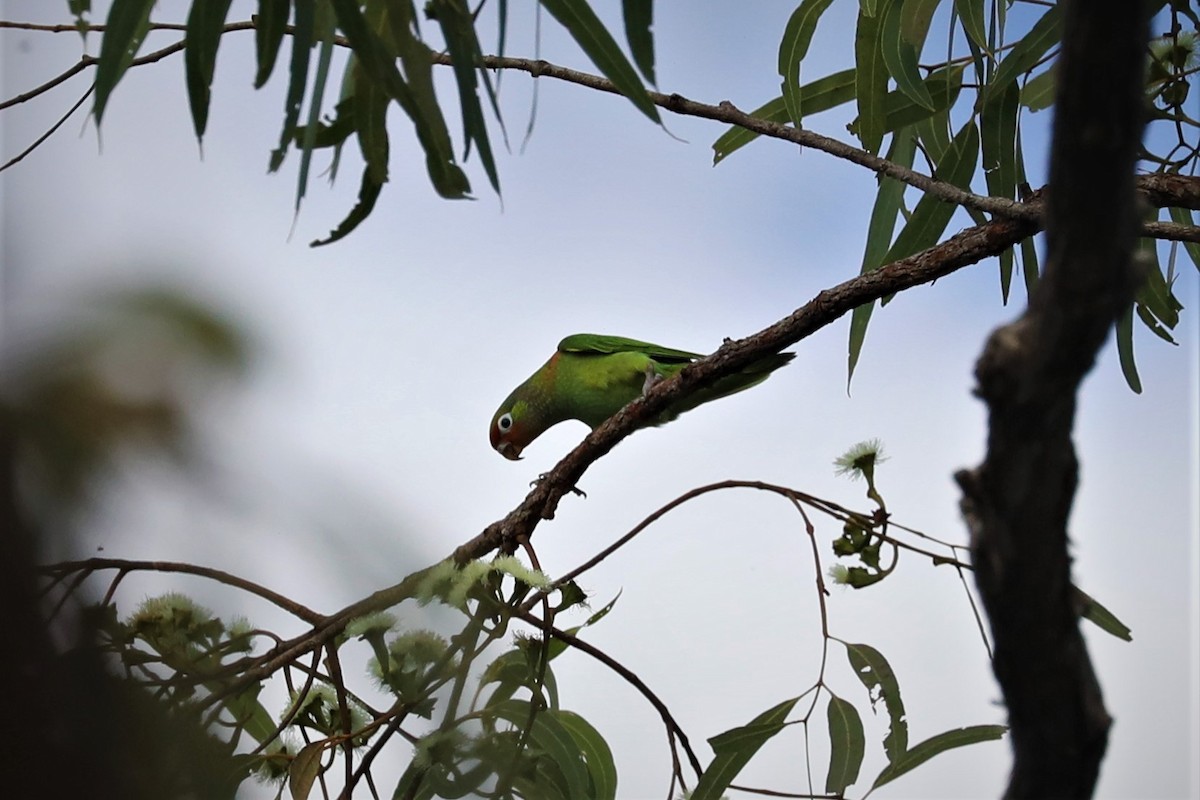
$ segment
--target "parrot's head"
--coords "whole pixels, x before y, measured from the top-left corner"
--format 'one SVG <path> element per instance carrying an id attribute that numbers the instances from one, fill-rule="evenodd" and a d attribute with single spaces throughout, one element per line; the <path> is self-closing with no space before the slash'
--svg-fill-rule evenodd
<path id="1" fill-rule="evenodd" d="M 497 411 L 492 420 L 489 433 L 491 446 L 499 453 L 510 460 L 520 460 L 522 451 L 537 435 L 524 420 L 525 403 L 521 401 L 512 402 L 508 401 Z"/>

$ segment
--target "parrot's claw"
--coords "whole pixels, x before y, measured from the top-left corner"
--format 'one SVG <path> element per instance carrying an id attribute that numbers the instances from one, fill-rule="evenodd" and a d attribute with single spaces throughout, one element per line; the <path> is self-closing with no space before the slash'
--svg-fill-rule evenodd
<path id="1" fill-rule="evenodd" d="M 647 365 L 645 370 L 646 376 L 642 389 L 642 395 L 644 396 L 657 384 L 663 380 L 663 376 L 657 372 L 653 363 Z"/>
<path id="2" fill-rule="evenodd" d="M 534 487 L 541 483 L 548 475 L 550 473 L 541 473 L 537 478 L 530 482 L 530 486 Z M 583 498 L 587 497 L 586 493 L 582 490 L 575 486 L 571 486 L 569 490 L 570 492 Z"/>

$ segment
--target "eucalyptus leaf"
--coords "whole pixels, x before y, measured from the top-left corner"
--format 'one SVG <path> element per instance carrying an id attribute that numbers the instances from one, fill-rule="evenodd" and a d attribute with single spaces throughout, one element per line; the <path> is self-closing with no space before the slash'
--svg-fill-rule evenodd
<path id="1" fill-rule="evenodd" d="M 830 762 L 825 785 L 825 791 L 830 794 L 842 794 L 846 788 L 857 781 L 865 752 L 865 737 L 862 722 L 856 708 L 849 702 L 835 696 L 830 698 L 827 710 L 827 717 L 830 739 Z"/>

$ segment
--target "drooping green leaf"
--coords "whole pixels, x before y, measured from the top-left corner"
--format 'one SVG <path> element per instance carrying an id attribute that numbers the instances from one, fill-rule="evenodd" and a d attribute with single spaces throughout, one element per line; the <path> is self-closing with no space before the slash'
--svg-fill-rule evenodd
<path id="1" fill-rule="evenodd" d="M 623 15 L 626 37 L 634 61 L 645 80 L 652 84 L 656 84 L 654 43 L 651 29 L 653 25 L 653 0 L 623 0 Z"/>
<path id="2" fill-rule="evenodd" d="M 1004 725 L 977 725 L 947 731 L 925 740 L 906 751 L 900 759 L 891 762 L 879 774 L 872 785 L 872 789 L 885 785 L 941 753 L 957 748 L 987 741 L 1000 740 L 1008 729 Z"/>
<path id="3" fill-rule="evenodd" d="M 615 800 L 618 780 L 618 776 L 611 750 L 605 740 L 595 728 L 582 717 L 573 712 L 565 710 L 554 711 L 555 717 L 565 730 L 570 734 L 583 757 L 591 782 L 591 792 L 588 796 L 596 800 Z"/>
<path id="4" fill-rule="evenodd" d="M 864 644 L 846 644 L 847 656 L 856 675 L 869 692 L 873 709 L 878 700 L 882 700 L 888 712 L 890 721 L 889 731 L 884 740 L 884 748 L 889 761 L 895 761 L 907 750 L 908 734 L 905 711 L 896 677 L 888 662 L 876 649 Z"/>
<path id="5" fill-rule="evenodd" d="M 814 31 L 821 16 L 833 0 L 802 0 L 787 22 L 779 48 L 778 61 L 778 72 L 782 79 L 781 90 L 788 117 L 795 126 L 801 127 L 803 114 L 808 112 L 802 107 L 803 91 L 800 82 L 801 64 L 808 51 Z"/>
<path id="6" fill-rule="evenodd" d="M 925 194 L 917 204 L 905 226 L 898 235 L 884 259 L 886 263 L 904 258 L 936 244 L 957 208 L 952 204 L 941 200 L 930 194 Z M 974 173 L 979 151 L 979 133 L 974 121 L 970 119 L 956 136 L 934 175 L 941 180 L 962 188 L 967 188 Z"/>
<path id="7" fill-rule="evenodd" d="M 380 39 L 369 27 L 355 0 L 330 0 L 340 27 L 363 68 L 371 79 L 381 84 L 410 118 L 426 156 L 426 167 L 432 184 L 440 196 L 449 199 L 458 199 L 469 196 L 470 186 L 465 175 L 455 162 L 448 135 L 443 138 L 445 126 L 439 115 L 426 116 L 418 102 L 412 89 L 397 70 L 394 59 Z"/>
<path id="8" fill-rule="evenodd" d="M 232 0 L 211 0 L 211 2 L 193 2 L 188 15 L 184 40 L 185 75 L 189 104 L 198 141 L 202 139 L 206 128 L 216 56 L 223 28 Z"/>
<path id="9" fill-rule="evenodd" d="M 1040 275 L 1035 237 L 1031 236 L 1021 241 L 1021 261 L 1022 273 L 1027 293 L 1027 297 L 1031 295 L 1038 282 Z"/>
<path id="10" fill-rule="evenodd" d="M 1190 209 L 1178 207 L 1169 207 L 1168 212 L 1171 218 L 1175 223 L 1194 227 L 1196 223 Z M 1183 243 L 1195 266 L 1200 270 L 1200 243 L 1192 242 L 1188 241 Z"/>
<path id="11" fill-rule="evenodd" d="M 1145 238 L 1140 241 L 1140 249 L 1144 256 L 1151 264 L 1145 281 L 1137 294 L 1137 302 L 1166 327 L 1173 330 L 1179 322 L 1179 312 L 1183 307 L 1173 293 L 1167 283 L 1158 259 L 1157 243 L 1154 239 Z M 1169 335 L 1161 334 L 1169 341 L 1174 341 Z"/>
<path id="12" fill-rule="evenodd" d="M 1020 246 L 1022 275 L 1027 294 L 1027 298 L 1032 295 L 1039 279 L 1039 267 L 1035 236 L 1029 236 L 1021 241 Z M 1024 155 L 1020 132 L 1018 129 L 1016 144 L 1016 173 L 1018 188 L 1023 192 L 1028 192 L 1028 181 L 1025 168 Z"/>
<path id="13" fill-rule="evenodd" d="M 855 71 L 851 69 L 835 73 L 804 85 L 800 89 L 801 103 L 805 114 L 809 116 L 849 102 L 855 98 Z M 753 141 L 760 134 L 738 126 L 733 126 L 713 143 L 714 165 L 738 149 Z M 780 96 L 749 113 L 754 117 L 782 124 L 789 122 L 790 118 L 784 98 Z"/>
<path id="14" fill-rule="evenodd" d="M 1020 90 L 1014 82 L 1008 89 L 993 96 L 993 100 L 984 106 L 980 117 L 982 161 L 989 193 L 993 196 L 1014 199 L 1017 181 L 1016 150 L 1017 116 L 1019 108 Z"/>
<path id="15" fill-rule="evenodd" d="M 1053 103 L 1056 83 L 1055 79 L 1056 71 L 1053 64 L 1051 66 L 1029 79 L 1021 88 L 1021 105 L 1025 106 L 1032 112 L 1036 112 L 1046 109 Z"/>
<path id="16" fill-rule="evenodd" d="M 1133 343 L 1133 305 L 1131 304 L 1117 319 L 1115 329 L 1115 335 L 1120 366 L 1128 386 L 1134 393 L 1139 394 L 1143 391 L 1135 361 Z"/>
<path id="17" fill-rule="evenodd" d="M 299 118 L 300 109 L 306 89 L 309 69 L 310 50 L 314 41 L 315 21 L 316 14 L 314 0 L 295 0 L 295 10 L 291 42 L 292 49 L 289 70 L 289 82 L 285 102 L 285 117 L 279 146 L 271 155 L 268 168 L 270 172 L 276 171 L 282 164 Z"/>
<path id="18" fill-rule="evenodd" d="M 918 56 L 920 44 L 914 44 L 905 38 L 903 31 L 903 20 L 910 13 L 903 2 L 889 2 L 881 16 L 880 27 L 880 44 L 885 65 L 896 83 L 898 90 L 918 105 L 933 112 L 935 106 L 918 67 Z"/>
<path id="19" fill-rule="evenodd" d="M 894 178 L 883 177 L 872 209 L 860 275 L 880 268 L 891 243 L 891 239 L 903 200 L 906 184 Z M 875 304 L 869 303 L 853 309 L 849 337 L 847 386 L 848 390 L 861 353 L 867 327 Z M 911 128 L 902 128 L 895 133 L 887 156 L 888 160 L 905 167 L 911 167 L 915 156 L 916 138 Z"/>
<path id="20" fill-rule="evenodd" d="M 281 43 L 286 30 L 290 7 L 290 0 L 258 0 L 255 31 L 256 53 L 256 73 L 253 86 L 257 89 L 265 85 L 273 70 Z"/>
<path id="21" fill-rule="evenodd" d="M 732 729 L 709 739 L 715 756 L 699 779 L 689 800 L 720 800 L 725 790 L 750 760 L 767 741 L 783 729 L 786 718 L 800 698 L 796 697 L 785 701 L 758 715 L 747 725 Z"/>
<path id="22" fill-rule="evenodd" d="M 323 100 L 334 49 L 334 35 L 335 31 L 334 18 L 327 5 L 322 4 L 318 7 L 314 33 L 320 44 L 312 91 L 309 100 L 308 116 L 303 137 L 300 142 L 301 160 L 298 172 L 295 207 L 297 212 L 306 193 L 308 177 Z"/>
<path id="23" fill-rule="evenodd" d="M 150 13 L 155 0 L 114 0 L 108 14 L 96 70 L 93 112 L 98 127 L 113 90 L 130 65 L 148 31 Z"/>
<path id="24" fill-rule="evenodd" d="M 858 115 L 857 134 L 864 149 L 872 153 L 878 153 L 886 128 L 886 102 L 888 79 L 888 71 L 883 59 L 880 37 L 880 18 L 864 11 L 859 14 L 855 36 L 856 94 Z"/>
<path id="25" fill-rule="evenodd" d="M 542 0 L 542 6 L 563 25 L 604 76 L 644 114 L 656 123 L 661 123 L 660 117 L 636 71 L 622 52 L 614 39 L 585 0 Z"/>
<path id="26" fill-rule="evenodd" d="M 851 703 L 835 696 L 831 696 L 827 709 L 827 717 L 830 739 L 830 762 L 825 785 L 825 792 L 831 794 L 842 794 L 846 788 L 857 781 L 865 752 L 865 737 L 862 722 L 857 710 Z"/>
<path id="27" fill-rule="evenodd" d="M 325 747 L 324 742 L 314 742 L 303 747 L 291 762 L 288 768 L 288 787 L 293 800 L 306 800 L 319 773 L 321 765 L 321 760 Z"/>
<path id="28" fill-rule="evenodd" d="M 1096 625 L 1102 630 L 1117 638 L 1127 642 L 1132 642 L 1131 629 L 1117 618 L 1113 613 L 1092 597 L 1078 588 L 1073 587 L 1082 605 L 1080 616 Z"/>
<path id="29" fill-rule="evenodd" d="M 368 23 L 388 46 L 384 51 L 390 58 L 398 53 L 404 72 L 404 80 L 383 78 L 395 85 L 387 92 L 396 99 L 414 123 L 428 161 L 435 160 L 439 163 L 453 162 L 453 147 L 445 119 L 436 95 L 433 79 L 433 63 L 431 49 L 417 37 L 416 22 L 411 2 L 383 2 L 368 6 Z M 378 68 L 377 74 L 382 75 L 389 67 L 385 64 Z M 437 174 L 442 175 L 442 170 L 438 167 Z"/>
<path id="30" fill-rule="evenodd" d="M 557 712 L 549 710 L 538 710 L 534 715 L 529 737 L 531 743 L 541 750 L 561 774 L 569 798 L 590 798 L 590 779 L 583 751 L 570 732 L 561 722 Z M 528 701 L 512 699 L 489 707 L 488 712 L 513 724 L 519 730 L 523 730 L 529 723 L 531 708 Z"/>
<path id="31" fill-rule="evenodd" d="M 984 0 L 954 0 L 955 9 L 970 40 L 981 50 L 985 51 L 989 49 L 988 39 L 985 22 Z"/>
<path id="32" fill-rule="evenodd" d="M 348 215 L 326 238 L 312 241 L 309 246 L 315 247 L 333 243 L 344 237 L 354 230 L 371 212 L 378 198 L 382 188 L 382 183 L 376 182 L 371 175 L 371 171 L 368 167 L 364 169 L 357 202 Z"/>
<path id="33" fill-rule="evenodd" d="M 473 16 L 463 0 L 431 0 L 431 7 L 435 9 L 435 16 L 440 26 L 450 54 L 458 89 L 464 128 L 464 161 L 469 155 L 472 142 L 477 145 L 481 161 L 494 191 L 500 192 L 498 175 L 484 117 L 477 90 L 476 67 L 482 55 L 475 32 Z"/>
<path id="34" fill-rule="evenodd" d="M 990 81 L 979 94 L 976 108 L 981 109 L 994 100 L 996 96 L 1004 92 L 1022 76 L 1034 68 L 1047 52 L 1060 41 L 1062 32 L 1062 13 L 1061 6 L 1056 4 L 1049 7 L 1043 16 L 1035 23 L 1027 34 L 1011 48 L 999 63 Z"/>
<path id="35" fill-rule="evenodd" d="M 366 168 L 371 182 L 380 186 L 388 180 L 388 164 L 390 146 L 386 123 L 387 110 L 390 104 L 390 98 L 384 89 L 376 83 L 368 79 L 355 58 L 354 62 L 347 67 L 352 70 L 354 85 L 354 125 L 360 149 L 366 163 Z"/>

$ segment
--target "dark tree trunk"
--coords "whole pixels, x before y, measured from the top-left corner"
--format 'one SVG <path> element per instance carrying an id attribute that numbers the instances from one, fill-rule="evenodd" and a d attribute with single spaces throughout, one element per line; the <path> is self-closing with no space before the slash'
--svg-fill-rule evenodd
<path id="1" fill-rule="evenodd" d="M 1134 186 L 1136 158 L 1143 128 L 1143 75 L 1148 29 L 1145 6 L 1126 0 L 1064 0 L 1064 38 L 1060 59 L 1046 218 L 1046 273 L 1022 318 L 993 332 L 977 365 L 978 392 L 989 408 L 988 452 L 981 466 L 959 474 L 978 584 L 994 637 L 994 669 L 1008 708 L 1014 763 L 1006 798 L 1087 798 L 1093 794 L 1111 723 L 1077 623 L 1079 610 L 1071 585 L 1067 525 L 1078 478 L 1077 461 L 1071 437 L 1078 389 L 1118 315 L 1130 304 L 1142 273 L 1133 257 L 1140 222 Z"/>

